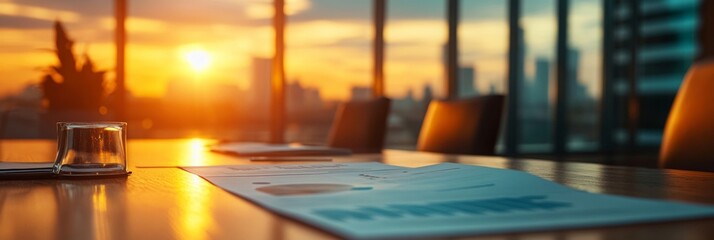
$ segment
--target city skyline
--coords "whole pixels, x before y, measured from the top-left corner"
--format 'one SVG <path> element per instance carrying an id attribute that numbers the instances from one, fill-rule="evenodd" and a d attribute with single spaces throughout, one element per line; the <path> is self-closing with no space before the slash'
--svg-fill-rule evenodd
<path id="1" fill-rule="evenodd" d="M 271 57 L 271 24 L 267 18 L 247 14 L 232 20 L 221 15 L 207 16 L 193 24 L 172 13 L 151 14 L 148 10 L 161 4 L 140 2 L 132 3 L 127 23 L 128 35 L 127 58 L 127 89 L 138 96 L 164 96 L 167 82 L 177 78 L 196 78 L 202 81 L 234 85 L 244 89 L 248 88 L 251 57 Z M 371 86 L 371 23 L 369 2 L 332 1 L 295 1 L 295 10 L 289 10 L 286 37 L 286 78 L 288 82 L 299 78 L 304 86 L 320 88 L 327 99 L 342 100 L 349 98 L 351 85 Z M 416 89 L 425 84 L 431 84 L 437 96 L 444 96 L 440 48 L 445 42 L 446 28 L 443 22 L 443 13 L 435 14 L 433 10 L 445 8 L 437 1 L 390 1 L 386 31 L 385 87 L 387 95 L 398 98 L 406 96 L 409 89 Z M 505 87 L 506 19 L 504 4 L 496 1 L 486 1 L 480 9 L 465 4 L 460 30 L 461 40 L 461 63 L 478 67 L 476 88 L 481 92 L 503 92 Z M 0 85 L 0 95 L 20 91 L 27 83 L 39 81 L 40 69 L 53 64 L 51 54 L 41 49 L 49 48 L 52 38 L 48 19 L 37 19 L 21 11 L 4 11 L 0 13 L 13 18 L 0 32 L 4 36 L 2 48 L 1 59 L 15 59 L 19 61 L 4 62 L 4 76 Z M 74 6 L 75 4 L 34 0 L 19 2 L 4 0 L 0 4 L 18 9 L 33 9 L 68 20 L 67 25 L 79 50 L 92 56 L 98 68 L 109 71 L 107 79 L 113 81 L 113 56 L 111 2 L 94 2 L 89 6 Z M 184 57 L 188 49 L 201 49 L 211 55 L 212 62 L 202 74 L 196 74 L 187 67 Z M 227 1 L 216 1 L 222 7 L 232 6 L 240 11 L 255 12 L 265 8 L 266 2 L 250 1 L 238 4 Z M 540 7 L 527 10 L 537 22 L 552 17 L 547 9 Z M 192 5 L 187 2 L 178 1 L 167 5 L 179 13 Z M 584 79 L 590 89 L 595 89 L 598 78 Z M 218 6 L 207 5 L 200 8 L 218 12 Z M 334 17 L 336 12 L 346 13 L 345 17 Z M 482 8 L 495 8 L 495 12 L 484 11 Z M 414 95 L 420 97 L 418 90 Z"/>

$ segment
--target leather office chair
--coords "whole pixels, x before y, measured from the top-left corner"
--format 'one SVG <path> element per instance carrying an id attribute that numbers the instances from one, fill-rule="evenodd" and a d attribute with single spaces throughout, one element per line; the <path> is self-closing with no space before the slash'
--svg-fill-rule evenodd
<path id="1" fill-rule="evenodd" d="M 659 159 L 660 167 L 704 171 L 714 171 L 714 60 L 693 65 L 689 70 L 679 90 L 671 109 L 665 128 Z"/>
<path id="2" fill-rule="evenodd" d="M 328 138 L 328 146 L 333 147 L 350 149 L 354 153 L 379 153 L 383 148 L 387 122 L 391 101 L 390 99 L 381 97 L 372 100 L 347 102 L 341 105 L 338 110 Z"/>
<path id="3" fill-rule="evenodd" d="M 458 100 L 449 100 L 443 101 L 435 100 L 430 103 L 420 132 L 417 148 L 420 151 L 436 152 L 450 154 L 494 155 L 495 146 L 498 135 L 503 106 L 505 97 L 501 95 L 491 95 Z"/>

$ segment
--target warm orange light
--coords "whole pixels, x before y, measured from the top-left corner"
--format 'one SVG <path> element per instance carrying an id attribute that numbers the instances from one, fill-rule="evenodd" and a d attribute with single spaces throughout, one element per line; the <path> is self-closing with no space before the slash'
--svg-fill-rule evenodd
<path id="1" fill-rule="evenodd" d="M 193 138 L 188 142 L 188 146 L 184 149 L 188 150 L 186 155 L 188 159 L 183 162 L 189 163 L 186 165 L 197 166 L 204 164 L 207 159 L 207 153 L 206 146 L 209 141 L 199 138 Z"/>
<path id="2" fill-rule="evenodd" d="M 189 64 L 192 69 L 197 72 L 201 72 L 205 71 L 208 67 L 211 61 L 211 59 L 210 55 L 207 51 L 200 49 L 195 49 L 189 51 L 185 53 L 184 57 L 185 59 Z"/>

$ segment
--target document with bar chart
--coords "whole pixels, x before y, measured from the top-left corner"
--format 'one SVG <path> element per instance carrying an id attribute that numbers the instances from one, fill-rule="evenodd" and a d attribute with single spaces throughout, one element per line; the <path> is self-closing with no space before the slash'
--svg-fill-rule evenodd
<path id="1" fill-rule="evenodd" d="M 187 171 L 201 176 L 219 187 L 252 201 L 275 212 L 316 226 L 346 238 L 362 239 L 383 238 L 442 237 L 592 227 L 714 217 L 714 208 L 708 206 L 589 193 L 564 186 L 521 171 L 490 168 L 451 163 L 445 163 L 417 168 L 406 168 L 376 163 L 321 163 L 317 164 L 297 164 L 197 167 L 182 167 Z"/>

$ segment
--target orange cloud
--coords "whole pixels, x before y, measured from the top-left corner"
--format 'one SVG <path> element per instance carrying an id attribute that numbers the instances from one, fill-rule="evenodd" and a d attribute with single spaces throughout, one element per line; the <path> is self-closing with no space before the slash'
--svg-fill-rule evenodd
<path id="1" fill-rule="evenodd" d="M 66 22 L 76 22 L 81 19 L 79 15 L 73 12 L 68 11 L 56 10 L 52 9 L 33 6 L 24 5 L 12 2 L 0 2 L 0 14 L 32 18 L 52 21 L 56 19 L 60 19 Z"/>

